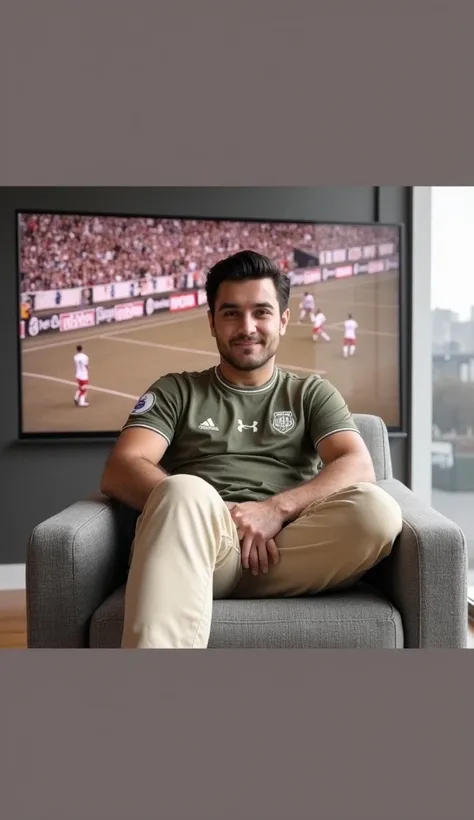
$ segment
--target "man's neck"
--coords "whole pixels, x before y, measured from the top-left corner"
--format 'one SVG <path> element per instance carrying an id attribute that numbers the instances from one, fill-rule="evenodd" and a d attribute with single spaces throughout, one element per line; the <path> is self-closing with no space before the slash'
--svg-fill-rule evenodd
<path id="1" fill-rule="evenodd" d="M 274 359 L 265 364 L 262 368 L 250 371 L 245 371 L 237 370 L 232 367 L 226 362 L 221 360 L 219 367 L 219 372 L 222 378 L 229 383 L 238 387 L 261 387 L 270 381 L 275 371 L 275 364 Z"/>

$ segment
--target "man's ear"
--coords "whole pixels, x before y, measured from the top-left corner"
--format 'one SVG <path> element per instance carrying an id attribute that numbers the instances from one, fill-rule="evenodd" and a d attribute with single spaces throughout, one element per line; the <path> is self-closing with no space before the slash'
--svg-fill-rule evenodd
<path id="1" fill-rule="evenodd" d="M 208 320 L 211 333 L 212 336 L 215 337 L 215 333 L 213 317 L 211 311 L 209 310 L 208 309 L 207 314 Z"/>
<path id="2" fill-rule="evenodd" d="M 288 308 L 282 313 L 280 323 L 280 336 L 281 336 L 285 335 L 287 327 L 289 322 L 290 314 L 290 309 Z"/>

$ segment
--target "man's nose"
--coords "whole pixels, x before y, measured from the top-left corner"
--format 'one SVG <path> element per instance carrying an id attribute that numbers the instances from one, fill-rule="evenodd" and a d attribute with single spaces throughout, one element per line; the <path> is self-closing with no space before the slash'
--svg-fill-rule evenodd
<path id="1" fill-rule="evenodd" d="M 242 318 L 242 330 L 246 335 L 250 336 L 255 334 L 256 330 L 256 322 L 254 317 L 250 314 L 244 314 Z"/>

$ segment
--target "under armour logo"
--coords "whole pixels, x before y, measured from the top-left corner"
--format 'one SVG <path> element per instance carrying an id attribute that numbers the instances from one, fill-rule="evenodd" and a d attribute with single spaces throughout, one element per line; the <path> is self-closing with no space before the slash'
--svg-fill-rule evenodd
<path id="1" fill-rule="evenodd" d="M 253 430 L 254 433 L 257 432 L 258 427 L 258 423 L 259 422 L 255 421 L 250 425 L 245 425 L 241 419 L 240 420 L 239 418 L 237 427 L 239 432 L 241 432 L 245 430 L 245 429 L 249 429 Z"/>

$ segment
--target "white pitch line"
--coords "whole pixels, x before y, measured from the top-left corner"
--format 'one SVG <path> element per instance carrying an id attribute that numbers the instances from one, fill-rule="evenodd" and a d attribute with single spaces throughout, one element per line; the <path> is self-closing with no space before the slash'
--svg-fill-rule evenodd
<path id="1" fill-rule="evenodd" d="M 58 342 L 54 343 L 42 344 L 32 347 L 26 347 L 22 348 L 21 353 L 22 355 L 45 350 L 59 347 L 69 345 L 67 346 L 72 346 L 79 341 L 76 339 L 69 339 L 66 341 Z M 86 337 L 89 341 L 103 338 L 103 334 L 92 334 Z"/>
<path id="2" fill-rule="evenodd" d="M 142 323 L 134 327 L 128 328 L 124 327 L 123 322 L 120 330 L 115 330 L 102 334 L 105 336 L 114 335 L 117 333 L 129 333 L 146 330 L 149 327 L 158 327 L 179 324 L 186 322 L 195 321 L 202 318 L 206 312 L 202 310 L 202 306 L 193 309 L 184 311 L 184 314 L 182 315 L 167 319 L 146 320 Z M 118 326 L 115 323 L 115 328 Z"/>
<path id="3" fill-rule="evenodd" d="M 211 356 L 215 358 L 219 358 L 219 354 L 215 352 L 197 349 L 177 347 L 160 343 L 151 342 L 140 340 L 134 340 L 122 338 L 117 336 L 112 336 L 109 340 L 123 343 L 169 350 L 175 352 L 180 352 Z M 324 375 L 328 371 L 304 367 L 296 366 L 291 364 L 277 363 L 277 366 L 283 369 Z"/>
<path id="4" fill-rule="evenodd" d="M 84 333 L 85 342 L 92 340 L 107 338 L 118 333 L 129 333 L 140 332 L 148 328 L 178 324 L 188 321 L 194 321 L 202 317 L 203 313 L 192 316 L 181 316 L 173 319 L 163 320 L 145 321 L 143 325 L 127 328 L 121 328 L 120 330 L 106 331 L 96 334 L 89 334 L 86 329 Z M 63 341 L 45 344 L 41 344 L 33 347 L 26 347 L 22 350 L 22 354 L 69 345 L 73 345 L 78 340 L 74 337 Z M 73 331 L 74 335 L 80 331 Z"/>
<path id="5" fill-rule="evenodd" d="M 110 341 L 119 342 L 123 343 L 162 349 L 178 352 L 205 355 L 217 358 L 220 356 L 217 352 L 177 346 L 161 343 L 139 340 L 123 338 L 117 335 L 112 335 L 108 337 Z"/>
<path id="6" fill-rule="evenodd" d="M 23 372 L 22 376 L 56 382 L 57 383 L 61 383 L 69 386 L 78 387 L 76 382 L 52 376 L 28 372 Z M 136 401 L 138 396 L 130 394 L 96 386 L 89 384 L 87 389 L 108 394 Z"/>

